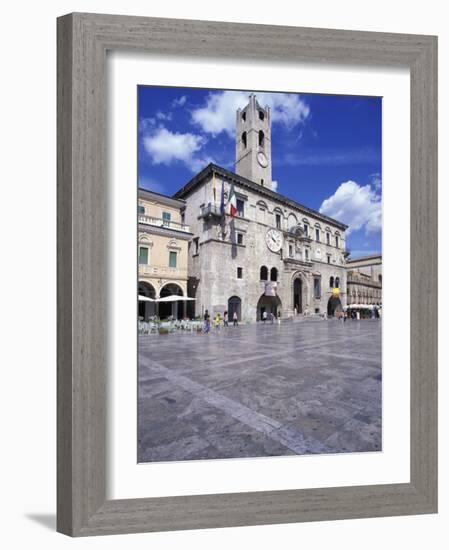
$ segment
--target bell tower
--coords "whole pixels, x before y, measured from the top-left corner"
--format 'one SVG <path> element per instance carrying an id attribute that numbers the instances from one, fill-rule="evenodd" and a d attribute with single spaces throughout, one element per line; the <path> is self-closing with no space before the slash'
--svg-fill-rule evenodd
<path id="1" fill-rule="evenodd" d="M 248 105 L 243 109 L 238 109 L 236 115 L 236 162 L 235 169 L 236 173 L 260 185 L 272 189 L 271 138 L 271 115 L 269 107 L 262 108 L 259 104 L 254 94 L 250 94 Z"/>

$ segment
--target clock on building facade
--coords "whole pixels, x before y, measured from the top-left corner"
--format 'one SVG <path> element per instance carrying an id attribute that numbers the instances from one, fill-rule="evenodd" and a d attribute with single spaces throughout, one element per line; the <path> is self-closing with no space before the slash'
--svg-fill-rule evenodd
<path id="1" fill-rule="evenodd" d="M 267 246 L 269 250 L 276 253 L 280 251 L 282 247 L 283 239 L 281 232 L 273 228 L 267 230 L 265 239 Z"/>
<path id="2" fill-rule="evenodd" d="M 260 152 L 257 155 L 257 160 L 261 167 L 266 168 L 268 165 L 268 160 L 265 154 L 266 153 Z"/>

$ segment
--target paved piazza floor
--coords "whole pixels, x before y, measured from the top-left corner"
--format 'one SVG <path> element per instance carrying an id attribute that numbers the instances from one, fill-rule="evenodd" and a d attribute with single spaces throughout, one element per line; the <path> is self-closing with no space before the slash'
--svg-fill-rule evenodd
<path id="1" fill-rule="evenodd" d="M 381 450 L 381 322 L 377 320 L 349 321 L 345 323 L 333 319 L 289 322 L 279 325 L 252 325 L 232 327 L 208 334 L 194 334 L 188 333 L 139 337 L 138 440 L 138 462 L 266 456 L 313 453 L 339 453 Z"/>

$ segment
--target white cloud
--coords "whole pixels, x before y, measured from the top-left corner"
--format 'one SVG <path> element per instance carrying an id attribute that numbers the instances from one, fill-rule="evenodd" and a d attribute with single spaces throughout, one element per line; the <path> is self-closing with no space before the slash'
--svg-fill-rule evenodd
<path id="1" fill-rule="evenodd" d="M 225 131 L 230 137 L 234 137 L 236 110 L 247 105 L 250 92 L 223 91 L 210 93 L 207 98 L 205 106 L 193 110 L 191 114 L 193 122 L 201 127 L 203 131 L 215 135 Z M 296 94 L 278 93 L 274 94 L 261 92 L 256 94 L 257 100 L 261 106 L 270 106 L 272 122 L 282 124 L 290 129 L 299 124 L 303 124 L 310 114 L 310 107 Z"/>
<path id="2" fill-rule="evenodd" d="M 320 212 L 344 223 L 349 226 L 348 233 L 364 228 L 366 233 L 371 233 L 381 230 L 382 215 L 381 196 L 369 185 L 362 186 L 350 180 L 341 184 L 332 196 L 324 200 L 319 210 Z"/>
<path id="3" fill-rule="evenodd" d="M 371 181 L 371 183 L 376 191 L 380 192 L 380 191 L 382 187 L 382 181 L 380 173 L 377 172 L 370 175 Z"/>
<path id="4" fill-rule="evenodd" d="M 204 137 L 190 133 L 174 133 L 163 127 L 160 127 L 152 133 L 143 137 L 143 145 L 145 150 L 151 158 L 154 164 L 162 164 L 169 165 L 174 162 L 183 162 L 193 173 L 204 167 L 207 163 L 213 161 L 208 156 L 199 156 L 198 153 L 206 142 Z"/>
<path id="5" fill-rule="evenodd" d="M 141 118 L 139 121 L 139 128 L 141 132 L 145 132 L 151 129 L 156 123 L 156 119 L 153 117 L 149 117 L 145 118 Z"/>
<path id="6" fill-rule="evenodd" d="M 184 105 L 186 102 L 187 98 L 185 95 L 173 100 L 172 105 L 173 108 L 185 106 Z"/>
<path id="7" fill-rule="evenodd" d="M 161 111 L 157 111 L 159 112 L 156 112 L 156 118 L 159 120 L 172 120 L 172 113 L 169 112 L 165 113 Z"/>

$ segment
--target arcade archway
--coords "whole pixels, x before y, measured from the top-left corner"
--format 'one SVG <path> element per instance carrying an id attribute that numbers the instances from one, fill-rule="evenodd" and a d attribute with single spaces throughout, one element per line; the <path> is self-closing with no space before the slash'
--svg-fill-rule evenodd
<path id="1" fill-rule="evenodd" d="M 341 299 L 336 296 L 331 296 L 329 299 L 327 307 L 327 315 L 330 317 L 334 316 L 336 313 L 344 311 L 343 310 L 342 305 L 340 300 Z"/>
<path id="2" fill-rule="evenodd" d="M 175 319 L 182 319 L 184 316 L 184 312 L 185 302 L 181 301 L 175 301 L 171 302 L 159 302 L 158 305 L 159 315 L 160 319 L 171 317 Z M 169 283 L 162 288 L 160 292 L 160 298 L 175 295 L 179 296 L 183 296 L 183 291 L 181 287 L 175 283 Z"/>
<path id="3" fill-rule="evenodd" d="M 267 318 L 269 319 L 272 312 L 276 318 L 277 317 L 282 307 L 282 303 L 278 296 L 266 296 L 264 293 L 260 298 L 257 305 L 257 321 L 263 320 L 263 315 L 266 310 L 267 314 Z"/>
<path id="4" fill-rule="evenodd" d="M 139 317 L 146 321 L 151 317 L 155 315 L 155 303 L 143 301 L 138 301 L 138 313 Z M 138 294 L 155 300 L 156 294 L 154 287 L 149 283 L 145 281 L 139 281 L 138 288 Z"/>

